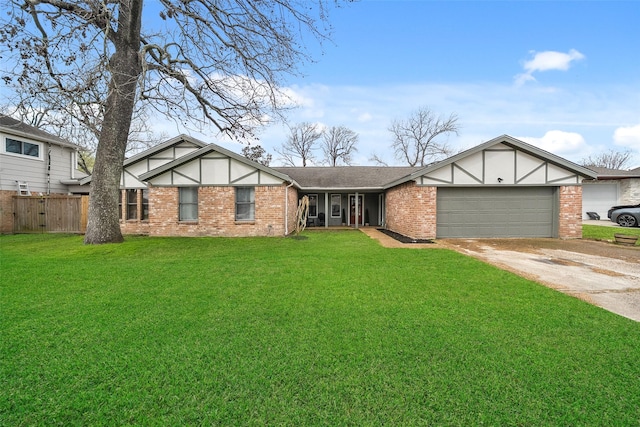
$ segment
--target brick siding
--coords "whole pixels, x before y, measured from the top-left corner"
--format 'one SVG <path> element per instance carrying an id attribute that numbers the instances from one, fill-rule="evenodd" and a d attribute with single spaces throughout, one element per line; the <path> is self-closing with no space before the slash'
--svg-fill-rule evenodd
<path id="1" fill-rule="evenodd" d="M 163 236 L 223 236 L 232 237 L 255 236 L 282 236 L 285 232 L 285 186 L 255 186 L 255 221 L 235 221 L 235 187 L 220 187 L 208 186 L 198 188 L 198 221 L 178 221 L 178 187 L 149 187 L 149 218 L 148 227 L 150 235 Z M 288 193 L 289 201 L 289 213 L 291 217 L 292 207 L 295 215 L 295 201 L 291 200 L 298 195 L 289 189 Z"/>
<path id="2" fill-rule="evenodd" d="M 386 198 L 386 224 L 388 229 L 412 238 L 421 239 L 436 239 L 436 205 L 437 187 L 419 186 L 413 181 L 409 182 L 395 187 L 387 191 Z"/>
<path id="3" fill-rule="evenodd" d="M 561 186 L 559 189 L 559 208 L 558 231 L 558 237 L 564 239 L 582 238 L 582 186 Z"/>

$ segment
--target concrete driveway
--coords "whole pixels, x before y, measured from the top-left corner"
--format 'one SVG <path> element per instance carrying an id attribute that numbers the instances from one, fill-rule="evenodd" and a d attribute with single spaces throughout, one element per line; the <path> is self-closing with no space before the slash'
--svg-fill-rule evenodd
<path id="1" fill-rule="evenodd" d="M 438 239 L 438 244 L 477 258 L 494 265 L 586 301 L 620 315 L 640 322 L 640 247 L 627 247 L 611 243 L 583 240 L 534 239 Z"/>

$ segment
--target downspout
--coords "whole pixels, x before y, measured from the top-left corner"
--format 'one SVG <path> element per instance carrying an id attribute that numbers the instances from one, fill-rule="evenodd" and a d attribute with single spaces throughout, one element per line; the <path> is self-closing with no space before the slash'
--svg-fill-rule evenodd
<path id="1" fill-rule="evenodd" d="M 285 194 L 284 192 L 285 200 L 285 236 L 289 235 L 288 226 L 288 189 L 294 185 L 293 182 L 292 183 L 285 187 Z"/>
<path id="2" fill-rule="evenodd" d="M 46 171 L 47 179 L 47 195 L 51 194 L 50 186 L 51 188 L 51 144 L 48 144 L 47 157 L 47 173 Z"/>

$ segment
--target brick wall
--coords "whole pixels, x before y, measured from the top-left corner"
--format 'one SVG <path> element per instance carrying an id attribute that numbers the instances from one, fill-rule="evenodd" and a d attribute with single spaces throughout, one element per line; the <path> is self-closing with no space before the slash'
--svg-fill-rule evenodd
<path id="1" fill-rule="evenodd" d="M 386 196 L 386 224 L 388 229 L 402 234 L 412 238 L 423 239 L 436 239 L 436 203 L 437 187 L 431 187 L 417 186 L 415 182 L 411 181 L 388 190 Z"/>
<path id="2" fill-rule="evenodd" d="M 561 186 L 559 189 L 559 210 L 558 233 L 558 237 L 563 239 L 582 238 L 582 186 Z"/>
<path id="3" fill-rule="evenodd" d="M 198 187 L 198 221 L 178 222 L 178 187 L 151 187 L 149 195 L 149 234 L 161 236 L 226 236 L 231 237 L 254 236 L 282 236 L 285 232 L 284 226 L 285 206 L 285 186 L 255 186 L 255 221 L 235 221 L 235 187 Z M 289 207 L 291 212 L 291 190 L 289 196 Z"/>
<path id="4" fill-rule="evenodd" d="M 0 190 L 0 233 L 13 233 L 13 201 L 12 197 L 18 192 L 12 191 Z"/>

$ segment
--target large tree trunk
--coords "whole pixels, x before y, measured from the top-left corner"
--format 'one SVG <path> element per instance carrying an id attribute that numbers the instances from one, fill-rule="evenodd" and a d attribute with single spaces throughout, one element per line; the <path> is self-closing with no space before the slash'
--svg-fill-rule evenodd
<path id="1" fill-rule="evenodd" d="M 118 203 L 120 182 L 135 101 L 138 81 L 141 71 L 139 54 L 140 40 L 140 23 L 142 11 L 142 0 L 121 0 L 118 24 L 118 33 L 115 37 L 115 52 L 110 61 L 111 78 L 103 123 L 96 154 L 96 159 L 92 176 L 87 228 L 84 243 L 89 244 L 118 243 L 123 241 L 119 223 Z"/>

